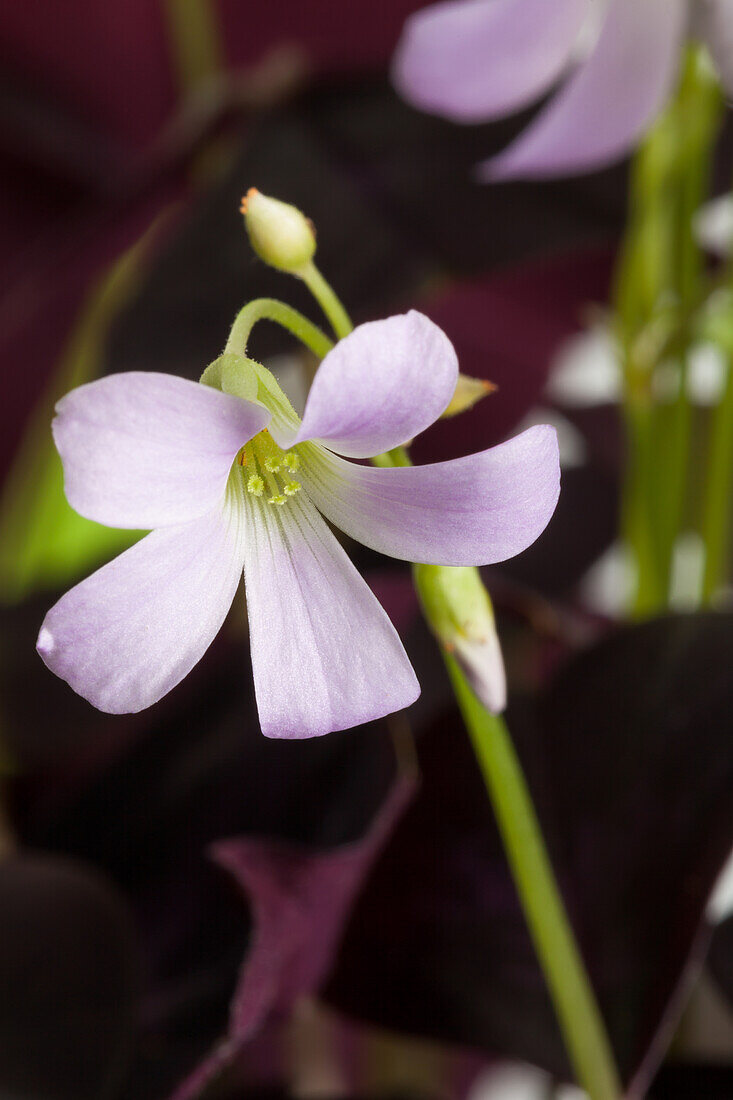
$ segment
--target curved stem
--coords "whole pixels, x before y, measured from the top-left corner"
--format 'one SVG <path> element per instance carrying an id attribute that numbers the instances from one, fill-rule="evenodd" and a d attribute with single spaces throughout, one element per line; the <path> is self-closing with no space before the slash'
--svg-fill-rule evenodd
<path id="1" fill-rule="evenodd" d="M 332 342 L 321 329 L 292 307 L 275 299 L 261 298 L 250 302 L 240 310 L 233 324 L 224 352 L 245 355 L 251 331 L 255 324 L 261 320 L 267 320 L 277 323 L 286 329 L 306 346 L 321 360 L 333 346 Z"/>
<path id="2" fill-rule="evenodd" d="M 489 793 L 529 930 L 550 992 L 569 1056 L 580 1084 L 593 1100 L 619 1100 L 622 1090 L 602 1018 L 568 919 L 554 875 L 528 788 L 508 730 L 501 717 L 487 712 L 478 701 L 453 658 L 445 654 L 449 675 Z"/>
<path id="3" fill-rule="evenodd" d="M 349 334 L 353 329 L 353 323 L 341 302 L 329 284 L 312 261 L 298 273 L 320 306 L 332 327 L 336 337 L 340 339 Z"/>

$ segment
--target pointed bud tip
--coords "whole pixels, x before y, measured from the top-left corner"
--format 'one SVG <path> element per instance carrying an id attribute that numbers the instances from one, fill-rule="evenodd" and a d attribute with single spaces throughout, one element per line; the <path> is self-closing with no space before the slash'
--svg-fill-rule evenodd
<path id="1" fill-rule="evenodd" d="M 248 211 L 249 202 L 255 198 L 259 193 L 258 188 L 250 187 L 246 195 L 242 196 L 239 210 L 242 215 L 246 216 Z"/>
<path id="2" fill-rule="evenodd" d="M 244 217 L 246 229 L 253 249 L 258 256 L 271 266 L 289 273 L 297 274 L 311 261 L 316 249 L 316 239 L 313 223 L 296 207 L 265 195 L 252 186 L 241 199 L 240 212 Z"/>

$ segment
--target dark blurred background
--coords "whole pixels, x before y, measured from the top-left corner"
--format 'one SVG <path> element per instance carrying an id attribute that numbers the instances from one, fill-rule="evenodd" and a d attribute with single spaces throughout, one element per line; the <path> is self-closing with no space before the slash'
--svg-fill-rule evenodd
<path id="1" fill-rule="evenodd" d="M 733 843 L 729 790 L 733 759 L 718 719 L 730 706 L 728 617 L 606 637 L 610 622 L 581 598 L 582 581 L 616 538 L 620 440 L 613 404 L 564 409 L 545 389 L 559 348 L 604 307 L 624 214 L 626 167 L 555 183 L 479 186 L 472 166 L 518 131 L 527 115 L 489 126 L 459 127 L 419 114 L 398 100 L 387 71 L 404 19 L 419 3 L 354 0 L 127 0 L 6 3 L 0 13 L 0 356 L 3 388 L 0 403 L 0 777 L 0 1098 L 30 1100 L 219 1096 L 481 1097 L 513 1100 L 514 1092 L 488 1092 L 496 1060 L 530 1062 L 562 1078 L 567 1065 L 482 789 L 432 641 L 421 626 L 406 567 L 354 546 L 348 548 L 399 627 L 423 686 L 423 697 L 405 716 L 319 741 L 278 745 L 260 736 L 253 702 L 243 602 L 194 674 L 148 713 L 115 719 L 97 713 L 46 670 L 33 650 L 39 623 L 58 593 L 128 544 L 129 536 L 81 520 L 67 506 L 49 429 L 54 400 L 70 387 L 117 370 L 165 370 L 194 379 L 221 350 L 236 309 L 253 296 L 280 296 L 319 319 L 302 287 L 253 258 L 237 209 L 250 185 L 301 207 L 318 228 L 318 262 L 357 322 L 415 307 L 434 317 L 457 346 L 463 372 L 495 382 L 499 389 L 463 417 L 437 424 L 413 448 L 417 462 L 451 457 L 490 446 L 531 418 L 557 421 L 565 440 L 563 493 L 557 515 L 536 548 L 485 575 L 495 597 L 512 691 L 510 718 L 624 1073 L 649 1086 L 712 932 L 700 922 L 711 886 Z M 726 1066 L 704 1069 L 693 1062 L 657 1078 L 654 1096 L 733 1096 Z M 296 391 L 315 366 L 278 330 L 260 325 L 251 347 Z M 733 986 L 723 924 L 714 941 L 720 1003 Z M 665 669 L 652 698 L 644 692 L 657 667 Z"/>

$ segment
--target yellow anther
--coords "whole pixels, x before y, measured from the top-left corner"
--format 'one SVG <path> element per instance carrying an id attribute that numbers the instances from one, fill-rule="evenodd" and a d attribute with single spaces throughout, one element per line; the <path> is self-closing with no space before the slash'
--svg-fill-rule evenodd
<path id="1" fill-rule="evenodd" d="M 251 474 L 247 482 L 247 492 L 258 497 L 262 496 L 264 489 L 264 480 L 257 474 Z"/>
<path id="2" fill-rule="evenodd" d="M 254 437 L 237 455 L 236 462 L 241 467 L 247 468 L 242 470 L 243 482 L 247 492 L 256 497 L 262 497 L 271 505 L 282 506 L 302 489 L 301 483 L 289 476 L 300 467 L 300 456 L 295 452 L 284 453 L 272 438 L 268 431 L 264 429 Z"/>

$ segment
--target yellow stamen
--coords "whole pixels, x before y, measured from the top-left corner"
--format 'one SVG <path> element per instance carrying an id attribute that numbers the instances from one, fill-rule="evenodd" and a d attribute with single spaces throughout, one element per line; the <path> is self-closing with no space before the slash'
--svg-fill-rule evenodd
<path id="1" fill-rule="evenodd" d="M 247 492 L 258 497 L 262 496 L 265 487 L 263 479 L 257 474 L 252 473 L 247 482 Z"/>
<path id="2" fill-rule="evenodd" d="M 256 497 L 262 497 L 267 490 L 269 495 L 265 498 L 268 504 L 282 506 L 302 489 L 301 483 L 293 478 L 287 479 L 283 471 L 293 472 L 300 468 L 300 457 L 295 451 L 283 452 L 275 442 L 268 430 L 264 429 L 259 433 L 239 452 L 235 461 L 238 466 L 249 470 L 249 476 L 245 476 L 245 487 L 247 492 Z"/>

